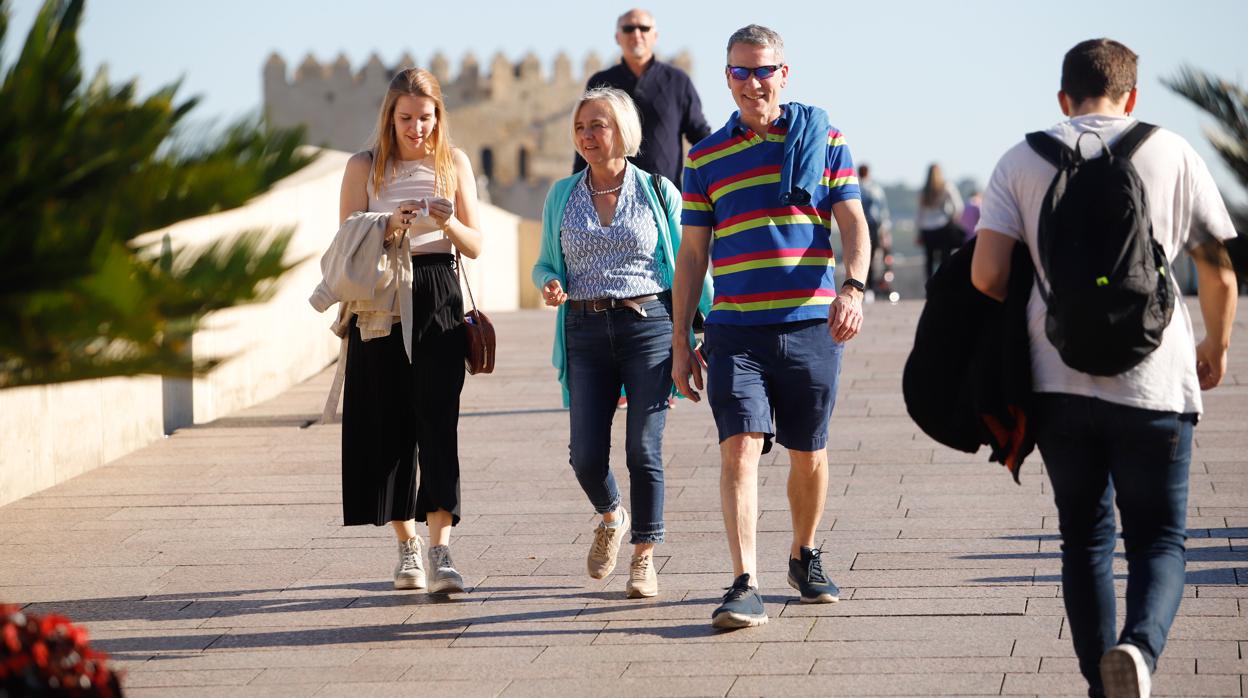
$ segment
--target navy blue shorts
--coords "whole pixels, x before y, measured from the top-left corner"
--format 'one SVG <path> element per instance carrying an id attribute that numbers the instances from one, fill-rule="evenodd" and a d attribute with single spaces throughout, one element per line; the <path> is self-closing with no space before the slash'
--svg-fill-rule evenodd
<path id="1" fill-rule="evenodd" d="M 703 352 L 707 365 L 707 393 L 721 442 L 737 434 L 756 432 L 775 437 L 777 442 L 789 449 L 799 451 L 816 451 L 825 447 L 828 439 L 828 423 L 835 403 L 843 346 L 831 338 L 826 320 L 819 319 L 782 324 L 756 325 L 706 324 Z"/>

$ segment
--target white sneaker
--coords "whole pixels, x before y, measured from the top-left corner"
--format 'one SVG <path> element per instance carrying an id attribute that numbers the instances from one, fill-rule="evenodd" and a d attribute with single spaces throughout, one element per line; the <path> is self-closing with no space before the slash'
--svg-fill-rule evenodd
<path id="1" fill-rule="evenodd" d="M 429 593 L 456 593 L 464 591 L 464 584 L 462 576 L 454 567 L 449 547 L 445 545 L 435 545 L 430 548 L 430 561 L 433 568 L 433 580 L 428 589 Z"/>
<path id="2" fill-rule="evenodd" d="M 399 560 L 394 573 L 394 589 L 421 589 L 426 587 L 426 574 L 423 564 L 422 540 L 418 536 L 405 541 L 399 542 Z"/>
<path id="3" fill-rule="evenodd" d="M 1117 645 L 1106 652 L 1100 661 L 1099 668 L 1104 690 L 1107 698 L 1148 698 L 1151 690 L 1151 676 L 1146 662 L 1140 650 L 1134 645 L 1125 643 Z"/>

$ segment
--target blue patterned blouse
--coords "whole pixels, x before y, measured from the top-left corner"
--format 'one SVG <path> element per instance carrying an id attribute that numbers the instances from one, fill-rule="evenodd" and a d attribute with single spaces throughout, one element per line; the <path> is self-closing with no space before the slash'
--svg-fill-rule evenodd
<path id="1" fill-rule="evenodd" d="M 670 279 L 666 279 L 655 256 L 658 240 L 658 232 L 653 212 L 644 193 L 638 189 L 642 178 L 625 176 L 614 219 L 610 226 L 602 227 L 588 188 L 589 176 L 573 189 L 563 216 L 561 226 L 561 245 L 567 269 L 568 286 L 567 291 L 570 300 L 588 300 L 604 298 L 628 298 L 659 293 L 670 288 Z"/>

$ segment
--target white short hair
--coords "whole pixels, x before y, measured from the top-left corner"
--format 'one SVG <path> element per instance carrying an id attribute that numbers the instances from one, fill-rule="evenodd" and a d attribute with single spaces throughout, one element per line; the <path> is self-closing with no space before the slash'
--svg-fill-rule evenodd
<path id="1" fill-rule="evenodd" d="M 606 87 L 597 87 L 585 91 L 572 111 L 572 130 L 573 142 L 575 147 L 575 123 L 581 109 L 586 103 L 593 101 L 603 102 L 611 114 L 625 157 L 631 157 L 637 155 L 640 149 L 642 134 L 639 114 L 635 104 L 628 94 L 616 88 Z"/>

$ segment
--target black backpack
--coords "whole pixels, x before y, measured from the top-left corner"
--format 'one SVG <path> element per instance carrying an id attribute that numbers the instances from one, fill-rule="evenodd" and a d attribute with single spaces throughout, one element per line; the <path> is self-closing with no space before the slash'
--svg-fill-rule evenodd
<path id="1" fill-rule="evenodd" d="M 1067 366 L 1092 375 L 1117 375 L 1137 365 L 1158 346 L 1172 315 L 1175 297 L 1165 252 L 1155 239 L 1143 184 L 1130 159 L 1137 148 L 1158 127 L 1138 121 L 1109 148 L 1102 142 L 1102 156 L 1089 159 L 1044 132 L 1027 133 L 1027 144 L 1059 170 L 1044 197 L 1038 225 L 1038 255 L 1048 283 L 1036 282 L 1047 309 L 1045 332 Z"/>

